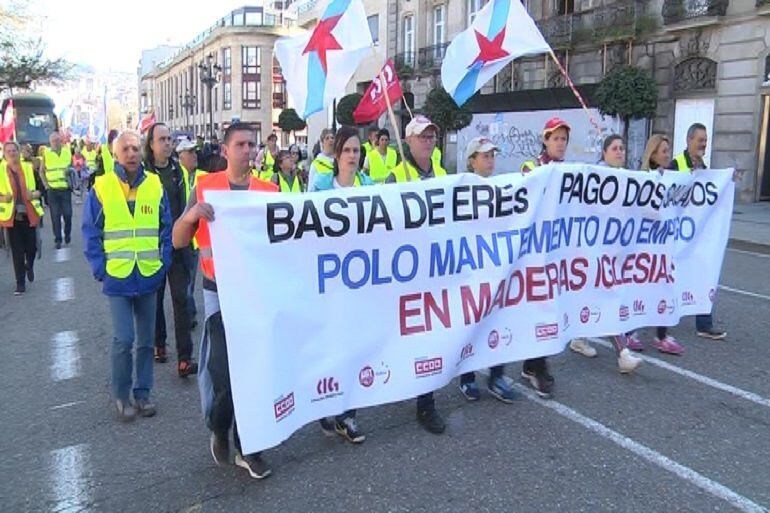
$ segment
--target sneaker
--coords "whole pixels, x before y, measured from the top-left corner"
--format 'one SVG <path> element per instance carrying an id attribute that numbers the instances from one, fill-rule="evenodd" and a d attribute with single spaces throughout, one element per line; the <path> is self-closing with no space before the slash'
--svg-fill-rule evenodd
<path id="1" fill-rule="evenodd" d="M 178 374 L 180 378 L 185 378 L 191 375 L 196 375 L 198 372 L 198 363 L 191 360 L 182 360 L 178 362 Z"/>
<path id="2" fill-rule="evenodd" d="M 441 434 L 445 431 L 446 427 L 444 420 L 435 408 L 435 409 L 418 411 L 417 416 L 419 423 L 429 432 L 435 434 Z"/>
<path id="3" fill-rule="evenodd" d="M 235 465 L 246 469 L 252 478 L 259 479 L 263 479 L 267 477 L 271 474 L 271 470 L 258 453 L 248 455 L 244 456 L 239 453 L 241 452 L 236 452 L 234 461 Z"/>
<path id="4" fill-rule="evenodd" d="M 23 295 L 26 291 L 25 286 L 24 284 L 17 284 L 14 294 L 15 296 L 19 296 Z"/>
<path id="5" fill-rule="evenodd" d="M 469 401 L 476 401 L 480 399 L 480 392 L 478 387 L 475 382 L 468 382 L 460 385 L 460 390 L 464 397 Z"/>
<path id="6" fill-rule="evenodd" d="M 551 398 L 553 393 L 554 379 L 548 372 L 547 368 L 544 368 L 541 372 L 536 372 L 531 369 L 523 369 L 521 376 L 535 391 L 539 396 L 545 399 Z"/>
<path id="7" fill-rule="evenodd" d="M 157 411 L 155 405 L 147 399 L 135 399 L 134 406 L 138 414 L 143 417 L 151 417 L 155 415 Z"/>
<path id="8" fill-rule="evenodd" d="M 625 374 L 632 372 L 642 363 L 642 359 L 632 354 L 631 350 L 624 348 L 620 353 L 618 360 L 618 367 L 620 373 Z"/>
<path id="9" fill-rule="evenodd" d="M 349 417 L 340 422 L 335 422 L 335 432 L 351 443 L 361 443 L 365 440 L 365 436 L 358 430 L 355 418 Z"/>
<path id="10" fill-rule="evenodd" d="M 229 463 L 229 440 L 227 436 L 220 436 L 213 432 L 210 437 L 210 452 L 216 464 L 222 466 Z"/>
<path id="11" fill-rule="evenodd" d="M 335 436 L 336 431 L 335 430 L 335 423 L 333 419 L 329 418 L 323 418 L 319 420 L 319 423 L 323 433 L 327 436 L 331 437 Z"/>
<path id="12" fill-rule="evenodd" d="M 589 345 L 587 341 L 583 339 L 572 339 L 569 345 L 570 349 L 584 356 L 591 358 L 597 356 L 597 351 L 593 347 Z"/>
<path id="13" fill-rule="evenodd" d="M 155 362 L 160 363 L 166 363 L 167 361 L 167 355 L 165 346 L 163 347 L 155 347 L 154 350 L 154 358 Z"/>
<path id="14" fill-rule="evenodd" d="M 514 391 L 502 376 L 501 376 L 489 381 L 488 386 L 488 392 L 497 399 L 505 403 L 511 403 L 515 400 L 516 396 Z"/>
<path id="15" fill-rule="evenodd" d="M 643 342 L 639 339 L 635 332 L 627 336 L 626 341 L 626 345 L 630 350 L 635 351 L 643 351 L 645 347 Z"/>
<path id="16" fill-rule="evenodd" d="M 674 337 L 670 336 L 665 336 L 662 340 L 656 337 L 651 344 L 653 348 L 657 349 L 659 352 L 676 355 L 680 355 L 684 353 L 684 348 Z"/>
<path id="17" fill-rule="evenodd" d="M 134 420 L 136 416 L 136 411 L 132 405 L 127 401 L 120 400 L 116 400 L 116 404 L 117 416 L 118 420 L 122 422 L 129 422 Z"/>
<path id="18" fill-rule="evenodd" d="M 701 331 L 697 331 L 697 335 L 703 338 L 714 340 L 722 340 L 726 338 L 727 334 L 726 332 L 712 328 Z"/>

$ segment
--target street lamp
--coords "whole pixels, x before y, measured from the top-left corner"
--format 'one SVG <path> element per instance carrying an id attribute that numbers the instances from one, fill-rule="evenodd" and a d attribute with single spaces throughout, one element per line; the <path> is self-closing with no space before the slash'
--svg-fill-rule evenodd
<path id="1" fill-rule="evenodd" d="M 196 99 L 195 95 L 190 95 L 189 89 L 185 89 L 185 94 L 179 96 L 180 101 L 181 105 L 184 109 L 185 113 L 185 122 L 187 129 L 194 131 L 190 126 L 189 121 L 189 117 L 195 104 Z"/>
<path id="2" fill-rule="evenodd" d="M 212 90 L 219 80 L 219 75 L 222 71 L 222 67 L 214 63 L 214 57 L 213 53 L 209 53 L 202 62 L 198 63 L 198 67 L 200 72 L 200 80 L 207 87 L 208 91 L 209 119 L 209 138 L 212 139 L 214 134 L 213 119 Z"/>

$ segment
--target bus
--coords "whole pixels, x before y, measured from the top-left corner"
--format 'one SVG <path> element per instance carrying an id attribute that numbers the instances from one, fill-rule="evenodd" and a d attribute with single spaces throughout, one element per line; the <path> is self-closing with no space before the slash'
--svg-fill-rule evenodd
<path id="1" fill-rule="evenodd" d="M 58 120 L 54 112 L 55 105 L 52 99 L 44 94 L 36 93 L 23 93 L 4 99 L 2 103 L 0 119 L 4 119 L 5 113 L 12 99 L 15 115 L 16 140 L 21 144 L 31 144 L 35 150 L 41 145 L 47 145 L 49 141 L 49 135 L 58 129 Z"/>

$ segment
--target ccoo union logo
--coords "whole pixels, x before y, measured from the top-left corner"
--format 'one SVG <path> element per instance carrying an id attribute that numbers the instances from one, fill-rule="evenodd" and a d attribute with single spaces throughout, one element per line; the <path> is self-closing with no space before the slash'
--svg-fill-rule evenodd
<path id="1" fill-rule="evenodd" d="M 285 396 L 279 397 L 274 403 L 274 410 L 276 422 L 280 421 L 290 415 L 294 410 L 295 401 L 294 398 L 294 393 L 292 392 Z"/>
<path id="2" fill-rule="evenodd" d="M 434 358 L 424 358 L 415 361 L 414 366 L 416 377 L 420 378 L 440 374 L 443 369 L 443 357 L 436 357 Z"/>
<path id="3" fill-rule="evenodd" d="M 548 324 L 540 324 L 535 327 L 536 338 L 538 341 L 542 341 L 554 339 L 558 337 L 559 328 L 558 323 L 552 323 Z"/>

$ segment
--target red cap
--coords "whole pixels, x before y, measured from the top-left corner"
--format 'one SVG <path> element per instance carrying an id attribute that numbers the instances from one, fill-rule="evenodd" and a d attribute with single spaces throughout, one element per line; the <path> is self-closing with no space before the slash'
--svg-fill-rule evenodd
<path id="1" fill-rule="evenodd" d="M 567 122 L 557 117 L 553 117 L 546 122 L 543 132 L 544 136 L 551 133 L 559 128 L 565 128 L 569 132 L 571 129 Z"/>

